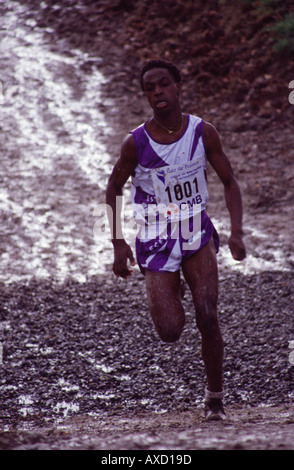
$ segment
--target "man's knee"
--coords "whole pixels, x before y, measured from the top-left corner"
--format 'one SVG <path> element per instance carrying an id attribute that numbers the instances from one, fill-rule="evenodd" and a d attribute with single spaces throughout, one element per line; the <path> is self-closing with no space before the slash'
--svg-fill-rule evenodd
<path id="1" fill-rule="evenodd" d="M 149 308 L 156 330 L 162 341 L 171 343 L 178 340 L 182 332 L 185 321 L 185 315 L 180 296 L 180 286 L 181 288 L 179 273 L 154 273 L 146 272 L 146 279 L 147 295 Z"/>
<path id="2" fill-rule="evenodd" d="M 162 341 L 169 343 L 172 343 L 177 341 L 180 337 L 183 330 L 184 325 L 184 321 L 178 321 L 174 322 L 170 320 L 169 321 L 163 322 L 157 322 L 155 326 L 158 334 Z"/>

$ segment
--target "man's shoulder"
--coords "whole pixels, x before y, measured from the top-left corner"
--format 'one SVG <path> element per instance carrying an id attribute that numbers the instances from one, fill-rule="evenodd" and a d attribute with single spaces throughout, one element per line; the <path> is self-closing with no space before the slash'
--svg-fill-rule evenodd
<path id="1" fill-rule="evenodd" d="M 128 133 L 123 140 L 121 147 L 121 150 L 120 155 L 121 161 L 126 162 L 127 164 L 131 163 L 132 165 L 136 165 L 137 163 L 136 150 L 134 139 L 132 134 Z"/>
<path id="2" fill-rule="evenodd" d="M 130 133 L 133 133 L 134 132 L 143 130 L 146 123 L 144 122 L 143 122 L 137 126 L 130 131 Z"/>
<path id="3" fill-rule="evenodd" d="M 131 131 L 127 133 L 123 139 L 122 143 L 122 147 L 123 149 L 127 147 L 130 148 L 130 147 L 134 147 L 134 137 Z"/>
<path id="4" fill-rule="evenodd" d="M 140 138 L 140 137 L 145 135 L 145 123 L 142 123 L 130 131 L 130 135 L 134 137 L 135 139 Z"/>
<path id="5" fill-rule="evenodd" d="M 145 123 L 142 123 L 137 127 L 130 131 L 130 138 L 132 138 L 135 146 L 138 148 L 145 147 L 148 143 L 149 141 L 148 136 L 145 130 Z"/>
<path id="6" fill-rule="evenodd" d="M 187 113 L 187 115 L 189 118 L 191 120 L 197 122 L 195 121 L 199 121 L 203 120 L 202 117 L 198 116 L 199 115 Z"/>
<path id="7" fill-rule="evenodd" d="M 216 136 L 218 134 L 216 129 L 214 125 L 211 123 L 207 121 L 203 120 L 203 134 L 208 138 L 212 136 Z"/>
<path id="8" fill-rule="evenodd" d="M 203 118 L 195 114 L 191 114 L 187 113 L 188 119 L 189 117 L 190 122 L 197 124 L 201 122 L 203 122 Z"/>

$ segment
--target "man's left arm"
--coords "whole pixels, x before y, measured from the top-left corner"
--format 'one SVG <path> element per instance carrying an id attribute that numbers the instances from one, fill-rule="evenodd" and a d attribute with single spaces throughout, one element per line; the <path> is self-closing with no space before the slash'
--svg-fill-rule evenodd
<path id="1" fill-rule="evenodd" d="M 243 215 L 242 198 L 239 185 L 235 177 L 230 163 L 222 148 L 222 145 L 218 134 L 216 130 L 211 124 L 204 122 L 203 127 L 203 135 L 206 154 L 208 160 L 218 175 L 224 186 L 225 201 L 230 215 L 231 223 L 231 234 L 229 240 L 229 246 L 234 259 L 240 261 L 246 257 L 246 252 L 242 237 L 243 236 L 242 221 Z"/>

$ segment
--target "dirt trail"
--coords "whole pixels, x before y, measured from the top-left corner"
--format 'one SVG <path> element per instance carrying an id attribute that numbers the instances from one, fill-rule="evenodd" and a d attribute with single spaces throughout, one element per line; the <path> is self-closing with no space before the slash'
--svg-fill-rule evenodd
<path id="1" fill-rule="evenodd" d="M 110 270 L 112 255 L 110 243 L 93 236 L 97 205 L 103 201 L 106 181 L 124 134 L 148 117 L 148 110 L 137 83 L 137 57 L 133 53 L 127 63 L 124 58 L 135 49 L 142 60 L 150 54 L 139 26 L 130 12 L 108 9 L 106 1 L 73 6 L 65 0 L 63 9 L 48 1 L 40 5 L 33 2 L 0 2 L 4 28 L 1 33 L 1 50 L 3 97 L 1 111 L 1 261 L 0 284 L 1 384 L 0 449 L 294 449 L 293 364 L 289 342 L 294 339 L 293 308 L 293 154 L 292 109 L 279 93 L 277 114 L 273 117 L 263 100 L 258 113 L 246 101 L 234 102 L 204 96 L 192 105 L 191 70 L 194 65 L 187 62 L 182 102 L 187 111 L 198 112 L 216 125 L 241 185 L 244 198 L 244 222 L 247 259 L 242 263 L 233 263 L 226 246 L 229 224 L 221 187 L 214 174 L 209 170 L 210 198 L 209 212 L 222 238 L 219 257 L 220 291 L 219 309 L 226 347 L 225 379 L 228 420 L 226 424 L 207 424 L 202 421 L 203 381 L 199 336 L 195 328 L 192 302 L 188 292 L 184 302 L 187 315 L 186 327 L 180 342 L 172 347 L 161 344 L 154 333 L 146 307 L 143 278 L 136 269 L 132 280 L 126 283 L 114 281 Z M 101 25 L 96 35 L 95 21 Z"/>

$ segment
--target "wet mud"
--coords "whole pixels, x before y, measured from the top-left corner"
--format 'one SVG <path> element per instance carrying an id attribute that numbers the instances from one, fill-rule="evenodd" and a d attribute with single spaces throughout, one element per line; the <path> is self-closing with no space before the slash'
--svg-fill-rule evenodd
<path id="1" fill-rule="evenodd" d="M 293 132 L 288 122 L 247 115 L 245 122 L 239 113 L 228 115 L 227 103 L 208 111 L 206 117 L 217 126 L 241 186 L 244 200 L 244 224 L 247 259 L 240 264 L 232 260 L 227 247 L 229 220 L 223 199 L 223 189 L 213 173 L 209 171 L 210 204 L 208 210 L 220 234 L 219 273 L 220 282 L 219 313 L 225 344 L 225 401 L 228 417 L 225 423 L 204 423 L 203 416 L 204 375 L 199 334 L 196 328 L 191 296 L 187 291 L 184 300 L 186 323 L 180 342 L 170 345 L 162 343 L 156 335 L 147 310 L 144 280 L 137 267 L 128 282 L 116 280 L 111 272 L 112 256 L 111 243 L 98 230 L 106 182 L 124 134 L 148 117 L 148 110 L 137 85 L 137 73 L 132 62 L 123 68 L 120 45 L 99 34 L 94 44 L 75 30 L 70 39 L 61 32 L 63 23 L 51 4 L 51 25 L 44 13 L 50 2 L 42 2 L 36 9 L 33 2 L 0 2 L 3 27 L 0 46 L 2 95 L 0 141 L 1 148 L 0 317 L 0 372 L 1 382 L 0 449 L 130 449 L 294 449 L 294 363 L 291 345 L 294 338 L 293 302 Z M 130 218 L 129 202 L 126 197 L 125 220 Z M 115 28 L 111 23 L 105 23 L 101 31 Z M 105 9 L 105 2 L 100 2 L 96 14 Z M 81 12 L 87 13 L 87 7 L 78 3 Z M 126 223 L 131 245 L 133 239 Z M 184 91 L 184 103 L 190 94 Z"/>

